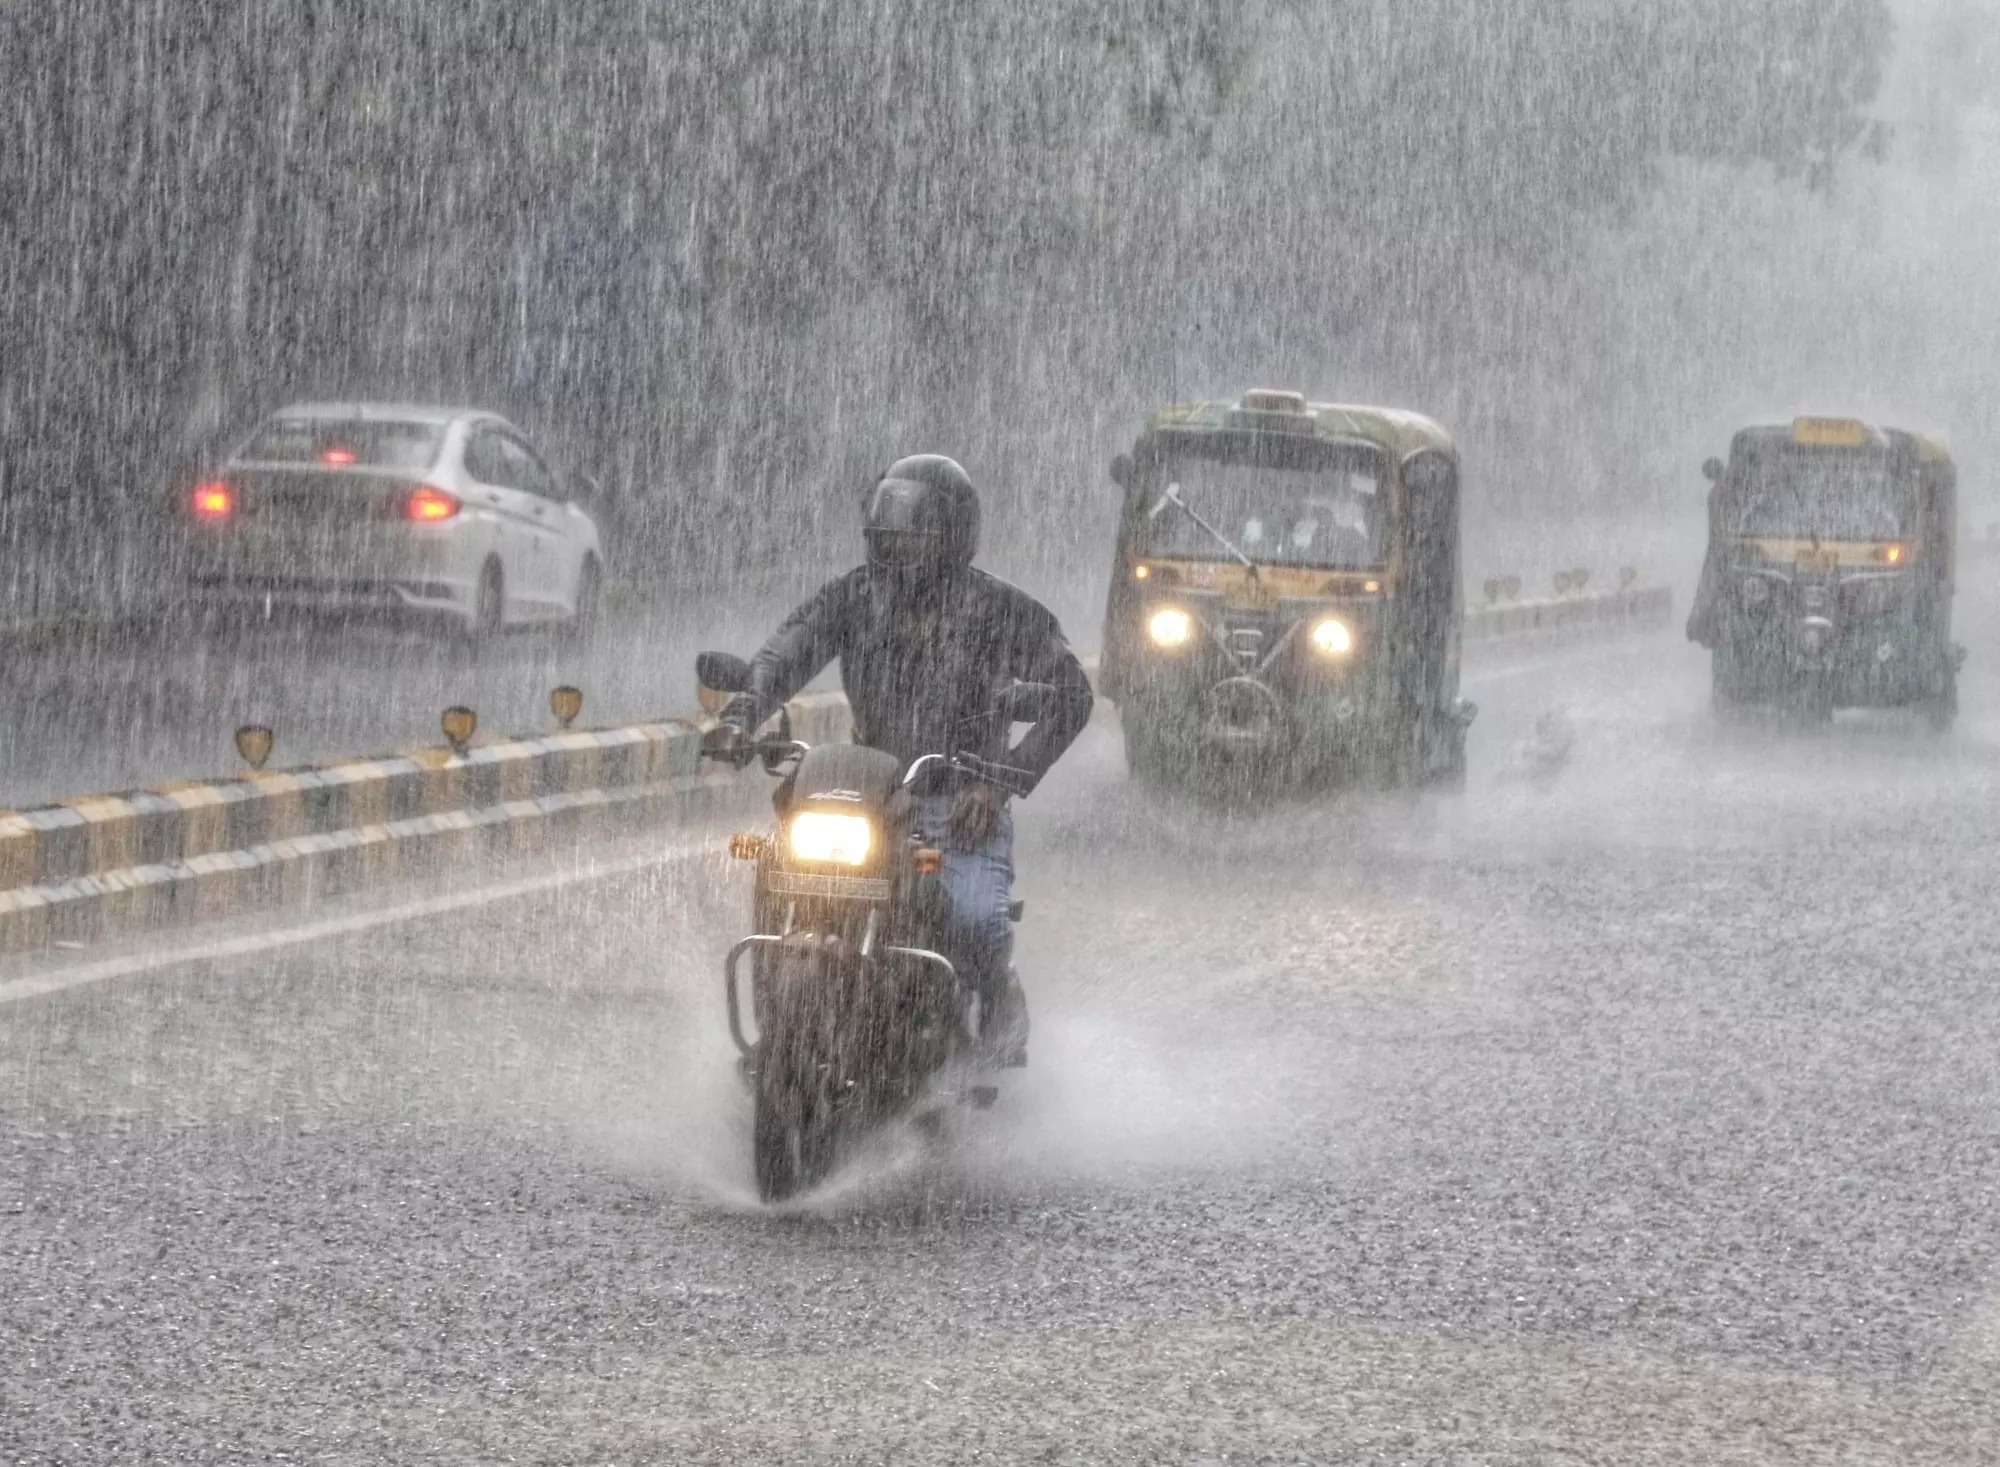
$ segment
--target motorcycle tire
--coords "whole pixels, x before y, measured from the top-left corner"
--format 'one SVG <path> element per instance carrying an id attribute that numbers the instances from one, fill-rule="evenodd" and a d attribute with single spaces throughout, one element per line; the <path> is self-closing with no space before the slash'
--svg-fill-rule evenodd
<path id="1" fill-rule="evenodd" d="M 753 1117 L 753 1167 L 760 1201 L 769 1204 L 783 1203 L 821 1183 L 831 1171 L 834 1159 L 835 1121 L 831 1108 L 818 1097 L 800 1094 L 782 1080 L 760 1077 L 755 1091 Z"/>

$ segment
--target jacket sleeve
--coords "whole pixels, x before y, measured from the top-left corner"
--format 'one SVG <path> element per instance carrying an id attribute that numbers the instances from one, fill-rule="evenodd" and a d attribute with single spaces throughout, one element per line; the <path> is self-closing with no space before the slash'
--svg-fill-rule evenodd
<path id="1" fill-rule="evenodd" d="M 816 677 L 838 654 L 851 600 L 847 576 L 830 582 L 790 614 L 752 660 L 750 693 L 734 698 L 723 717 L 753 731 Z"/>
<path id="2" fill-rule="evenodd" d="M 1018 744 L 992 761 L 982 761 L 976 772 L 1020 797 L 1027 796 L 1088 723 L 1095 700 L 1087 677 L 1054 618 L 1037 606 L 1039 627 L 1017 651 L 1014 674 L 1023 681 L 1050 684 L 1058 694 L 1043 717 L 1031 725 Z"/>

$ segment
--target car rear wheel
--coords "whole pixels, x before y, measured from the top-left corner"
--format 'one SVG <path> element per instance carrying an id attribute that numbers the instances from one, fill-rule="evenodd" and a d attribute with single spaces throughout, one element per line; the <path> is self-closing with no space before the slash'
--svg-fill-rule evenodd
<path id="1" fill-rule="evenodd" d="M 586 557 L 580 570 L 574 596 L 572 613 L 565 627 L 565 633 L 568 640 L 577 645 L 587 644 L 593 639 L 598 625 L 601 597 L 601 570 L 595 557 Z"/>
<path id="2" fill-rule="evenodd" d="M 504 627 L 504 575 L 498 559 L 489 557 L 483 565 L 466 631 L 475 641 L 483 642 L 497 636 Z"/>

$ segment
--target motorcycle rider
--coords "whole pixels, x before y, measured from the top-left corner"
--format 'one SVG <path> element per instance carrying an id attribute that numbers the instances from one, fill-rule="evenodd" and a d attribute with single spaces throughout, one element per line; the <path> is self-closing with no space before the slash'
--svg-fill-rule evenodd
<path id="1" fill-rule="evenodd" d="M 1088 680 L 1052 613 L 1023 591 L 972 566 L 981 527 L 978 493 L 963 467 L 946 456 L 922 453 L 896 460 L 869 490 L 864 501 L 865 563 L 828 583 L 787 618 L 752 661 L 751 690 L 732 697 L 704 741 L 705 752 L 741 763 L 751 758 L 751 732 L 838 657 L 857 743 L 893 753 L 906 764 L 927 753 L 958 754 L 956 787 L 919 796 L 914 828 L 942 850 L 942 881 L 950 903 L 943 941 L 945 954 L 980 996 L 983 1045 L 1001 1064 L 1025 1064 L 1026 1001 L 1009 966 L 1013 938 L 1008 912 L 1013 866 L 1010 797 L 1025 797 L 1087 723 L 1094 700 Z M 1053 685 L 1059 695 L 1016 744 L 986 716 L 996 695 L 1015 680 Z"/>

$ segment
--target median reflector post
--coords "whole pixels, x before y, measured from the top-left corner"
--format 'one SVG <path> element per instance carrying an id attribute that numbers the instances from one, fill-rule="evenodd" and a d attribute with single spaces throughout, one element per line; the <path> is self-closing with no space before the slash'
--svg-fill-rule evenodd
<path id="1" fill-rule="evenodd" d="M 254 770 L 262 770 L 274 747 L 275 737 L 273 730 L 267 726 L 250 724 L 235 729 L 234 742 L 238 754 Z"/>
<path id="2" fill-rule="evenodd" d="M 441 716 L 440 725 L 445 738 L 455 754 L 464 757 L 477 727 L 477 716 L 475 711 L 462 705 L 454 705 L 445 710 Z"/>

